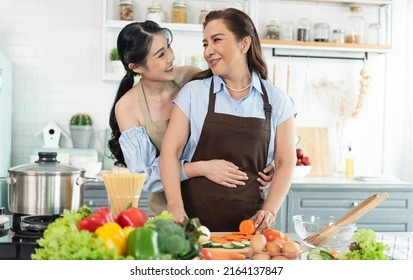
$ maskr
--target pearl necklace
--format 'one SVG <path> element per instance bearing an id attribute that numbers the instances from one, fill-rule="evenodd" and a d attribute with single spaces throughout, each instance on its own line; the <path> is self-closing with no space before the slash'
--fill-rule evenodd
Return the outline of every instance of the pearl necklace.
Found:
<path id="1" fill-rule="evenodd" d="M 225 86 L 235 92 L 240 92 L 244 91 L 250 87 L 251 87 L 252 83 L 252 82 L 246 87 L 242 89 L 235 89 L 231 87 L 224 82 Z"/>

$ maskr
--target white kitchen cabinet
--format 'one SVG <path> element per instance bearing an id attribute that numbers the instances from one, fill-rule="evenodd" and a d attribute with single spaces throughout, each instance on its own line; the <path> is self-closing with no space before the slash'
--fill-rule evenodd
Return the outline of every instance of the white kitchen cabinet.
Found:
<path id="1" fill-rule="evenodd" d="M 336 0 L 235 0 L 231 1 L 219 0 L 188 0 L 188 24 L 177 24 L 169 23 L 172 4 L 174 0 L 157 1 L 162 4 L 164 15 L 162 26 L 169 28 L 173 32 L 175 40 L 180 40 L 193 46 L 195 48 L 177 49 L 175 53 L 178 64 L 189 64 L 188 57 L 202 54 L 202 43 L 198 46 L 192 42 L 202 41 L 202 25 L 198 21 L 201 9 L 206 5 L 216 9 L 220 9 L 230 6 L 241 8 L 250 15 L 254 22 L 261 38 L 264 38 L 267 23 L 271 20 L 277 21 L 288 20 L 295 23 L 301 18 L 309 18 L 312 23 L 321 22 L 326 22 L 330 24 L 331 30 L 337 28 L 343 28 L 350 13 L 349 6 L 360 6 L 364 9 L 362 14 L 367 23 L 378 23 L 382 26 L 381 35 L 383 39 L 379 45 L 317 42 L 312 41 L 306 42 L 273 40 L 265 39 L 261 40 L 263 48 L 272 48 L 272 56 L 286 56 L 309 57 L 315 55 L 325 57 L 358 58 L 362 55 L 361 59 L 365 57 L 370 53 L 387 53 L 391 48 L 391 8 L 392 0 L 366 0 L 358 1 Z M 103 40 L 102 49 L 102 79 L 119 81 L 122 77 L 111 74 L 109 59 L 109 53 L 116 45 L 116 39 L 121 29 L 131 21 L 119 20 L 118 0 L 103 0 L 103 9 L 102 36 Z M 144 21 L 147 9 L 151 4 L 153 0 L 134 1 L 134 21 Z"/>

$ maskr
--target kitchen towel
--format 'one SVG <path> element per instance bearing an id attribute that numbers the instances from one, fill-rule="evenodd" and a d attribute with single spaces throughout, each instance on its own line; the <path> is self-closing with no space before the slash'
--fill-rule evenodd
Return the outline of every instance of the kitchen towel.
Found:
<path id="1" fill-rule="evenodd" d="M 392 259 L 397 260 L 413 260 L 413 234 L 407 234 L 403 235 L 398 233 L 397 235 L 393 234 L 380 233 L 376 233 L 376 240 L 390 246 L 390 250 L 389 255 Z"/>

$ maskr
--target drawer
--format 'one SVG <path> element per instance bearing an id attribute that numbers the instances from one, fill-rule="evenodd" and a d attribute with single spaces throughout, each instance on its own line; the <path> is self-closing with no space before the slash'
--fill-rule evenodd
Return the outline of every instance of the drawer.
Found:
<path id="1" fill-rule="evenodd" d="M 293 198 L 291 202 L 291 209 L 294 214 L 308 214 L 303 212 L 313 211 L 316 212 L 322 211 L 335 212 L 348 211 L 375 193 L 371 192 L 356 192 L 352 193 L 348 192 L 293 192 L 292 196 Z M 372 211 L 377 214 L 381 213 L 387 215 L 393 212 L 399 214 L 406 214 L 413 213 L 413 208 L 412 204 L 413 198 L 413 193 L 407 192 L 395 192 L 389 194 L 389 198 L 378 206 Z"/>
<path id="2" fill-rule="evenodd" d="M 353 208 L 366 199 L 377 192 L 353 192 L 325 191 L 321 192 L 313 191 L 290 191 L 289 195 L 288 204 L 289 208 L 287 216 L 288 221 L 287 232 L 294 232 L 292 220 L 292 216 L 297 214 L 306 215 L 333 216 L 340 217 L 344 215 Z M 390 192 L 389 198 L 357 221 L 357 228 L 369 228 L 379 232 L 403 232 L 412 230 L 413 219 L 412 215 L 413 211 L 412 205 L 413 199 L 413 193 L 409 192 Z"/>

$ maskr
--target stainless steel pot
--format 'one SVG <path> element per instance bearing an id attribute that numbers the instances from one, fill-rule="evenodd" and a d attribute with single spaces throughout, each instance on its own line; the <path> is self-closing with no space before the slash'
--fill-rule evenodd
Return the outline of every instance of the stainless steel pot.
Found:
<path id="1" fill-rule="evenodd" d="M 34 163 L 21 165 L 8 169 L 9 177 L 0 177 L 0 181 L 8 183 L 8 203 L 9 211 L 15 213 L 33 215 L 51 215 L 62 214 L 65 209 L 73 210 L 77 209 L 83 205 L 84 188 L 84 183 L 96 181 L 96 179 L 84 177 L 85 170 L 68 165 L 61 164 L 56 159 L 58 153 L 50 152 L 39 152 L 39 159 Z"/>

